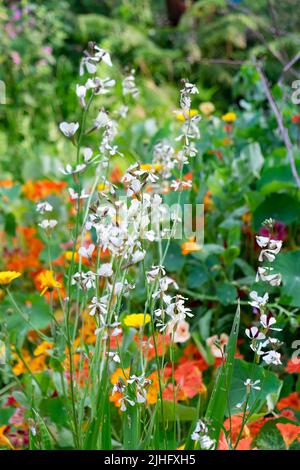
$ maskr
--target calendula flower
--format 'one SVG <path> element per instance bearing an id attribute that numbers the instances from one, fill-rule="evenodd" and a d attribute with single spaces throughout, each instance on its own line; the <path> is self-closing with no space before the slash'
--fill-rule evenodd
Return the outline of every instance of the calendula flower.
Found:
<path id="1" fill-rule="evenodd" d="M 222 116 L 222 120 L 227 123 L 231 123 L 235 121 L 237 117 L 236 115 L 237 114 L 233 112 L 229 112 L 227 113 Z"/>
<path id="2" fill-rule="evenodd" d="M 127 315 L 124 319 L 124 324 L 127 326 L 135 328 L 139 328 L 146 324 L 150 322 L 151 318 L 149 314 L 140 313 L 138 314 L 133 314 Z"/>
<path id="3" fill-rule="evenodd" d="M 41 296 L 45 294 L 48 290 L 51 291 L 56 288 L 60 289 L 61 287 L 62 289 L 62 284 L 55 279 L 53 271 L 49 270 L 45 270 L 40 272 L 37 276 L 37 280 L 39 283 L 39 287 L 41 291 Z"/>
<path id="4" fill-rule="evenodd" d="M 10 284 L 13 280 L 21 276 L 21 273 L 16 271 L 1 271 L 0 274 L 0 285 L 6 285 Z"/>

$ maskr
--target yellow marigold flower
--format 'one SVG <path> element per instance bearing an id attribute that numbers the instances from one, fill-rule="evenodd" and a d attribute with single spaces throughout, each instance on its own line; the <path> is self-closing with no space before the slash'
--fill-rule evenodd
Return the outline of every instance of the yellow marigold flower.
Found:
<path id="1" fill-rule="evenodd" d="M 1 271 L 0 274 L 0 285 L 6 285 L 10 284 L 13 280 L 21 276 L 21 273 L 16 271 Z"/>
<path id="2" fill-rule="evenodd" d="M 233 112 L 229 112 L 227 113 L 222 116 L 222 120 L 225 122 L 230 123 L 235 121 L 237 117 L 236 115 L 237 114 Z"/>
<path id="3" fill-rule="evenodd" d="M 211 114 L 215 111 L 215 107 L 213 103 L 209 102 L 204 102 L 200 104 L 199 108 L 202 113 L 206 116 L 210 115 Z"/>
<path id="4" fill-rule="evenodd" d="M 202 246 L 196 243 L 194 239 L 195 238 L 192 238 L 188 240 L 190 241 L 184 242 L 181 246 L 181 251 L 183 255 L 186 255 L 190 253 L 198 252 L 202 250 Z"/>
<path id="5" fill-rule="evenodd" d="M 151 318 L 149 314 L 144 315 L 144 313 L 141 313 L 137 314 L 131 314 L 126 316 L 124 320 L 124 324 L 127 326 L 135 328 L 139 328 L 148 323 L 149 323 Z"/>
<path id="6" fill-rule="evenodd" d="M 53 343 L 51 343 L 47 341 L 42 341 L 33 352 L 34 356 L 38 356 L 42 354 L 44 354 L 49 355 L 48 349 L 49 350 L 53 349 Z"/>
<path id="7" fill-rule="evenodd" d="M 49 270 L 45 270 L 41 272 L 38 275 L 39 288 L 41 289 L 41 296 L 45 294 L 48 290 L 52 290 L 55 288 L 62 288 L 62 284 L 54 279 L 53 271 Z"/>
<path id="8" fill-rule="evenodd" d="M 148 171 L 161 171 L 163 167 L 162 166 L 161 164 L 156 164 L 150 163 L 152 164 L 141 164 L 140 166 L 141 170 Z"/>
<path id="9" fill-rule="evenodd" d="M 198 110 L 194 109 L 190 109 L 192 110 L 189 110 L 189 115 L 187 116 L 185 116 L 183 112 L 180 112 L 176 113 L 176 118 L 177 120 L 182 122 L 186 121 L 187 118 L 190 119 L 197 115 L 198 114 Z"/>

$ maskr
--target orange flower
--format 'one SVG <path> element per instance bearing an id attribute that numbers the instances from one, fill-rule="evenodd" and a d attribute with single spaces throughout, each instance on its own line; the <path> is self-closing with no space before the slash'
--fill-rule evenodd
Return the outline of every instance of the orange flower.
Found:
<path id="1" fill-rule="evenodd" d="M 300 398 L 297 392 L 294 392 L 283 398 L 278 402 L 276 406 L 279 411 L 280 409 L 280 411 L 286 408 L 291 408 L 300 411 Z"/>
<path id="2" fill-rule="evenodd" d="M 30 180 L 25 183 L 22 188 L 23 194 L 30 200 L 34 202 L 47 198 L 49 195 L 53 194 L 60 195 L 62 190 L 66 187 L 67 183 L 65 182 L 58 182 L 52 181 L 45 179 L 41 180 L 34 181 Z"/>
<path id="3" fill-rule="evenodd" d="M 202 377 L 202 373 L 192 361 L 187 361 L 187 362 L 179 365 L 175 370 L 174 377 L 181 390 L 182 390 L 186 398 L 192 398 L 198 394 L 206 392 L 206 388 L 203 382 Z"/>
<path id="4" fill-rule="evenodd" d="M 12 450 L 14 450 L 14 448 L 9 440 L 5 435 L 5 432 L 8 428 L 8 426 L 4 425 L 2 426 L 0 426 L 0 446 L 3 446 L 8 447 Z"/>
<path id="5" fill-rule="evenodd" d="M 198 252 L 202 250 L 203 247 L 197 243 L 195 241 L 195 237 L 191 237 L 188 242 L 184 242 L 181 246 L 181 251 L 183 255 L 187 255 L 190 253 Z"/>
<path id="6" fill-rule="evenodd" d="M 204 199 L 204 208 L 206 212 L 208 212 L 212 210 L 213 206 L 212 196 L 212 192 L 210 191 L 209 191 L 205 194 Z"/>
<path id="7" fill-rule="evenodd" d="M 289 373 L 300 373 L 300 360 L 296 360 L 292 359 L 290 360 L 289 360 L 287 365 L 285 369 L 286 372 Z"/>
<path id="8" fill-rule="evenodd" d="M 119 166 L 115 166 L 112 170 L 110 174 L 110 180 L 113 184 L 117 184 L 121 182 L 121 179 L 123 175 L 123 173 Z"/>
<path id="9" fill-rule="evenodd" d="M 42 354 L 49 355 L 49 350 L 53 349 L 53 343 L 51 343 L 47 341 L 42 341 L 35 349 L 33 353 L 35 357 L 36 356 L 40 356 Z"/>
<path id="10" fill-rule="evenodd" d="M 289 423 L 276 423 L 276 427 L 280 432 L 282 436 L 285 443 L 287 450 L 293 442 L 300 436 L 300 426 Z"/>
<path id="11" fill-rule="evenodd" d="M 37 287 L 41 292 L 40 296 L 44 295 L 47 291 L 51 291 L 58 287 L 58 289 L 62 288 L 62 284 L 55 279 L 53 271 L 49 270 L 42 270 L 35 278 L 35 280 Z"/>
<path id="12" fill-rule="evenodd" d="M 9 188 L 13 186 L 13 184 L 14 184 L 12 180 L 1 180 L 0 183 L 0 187 Z"/>

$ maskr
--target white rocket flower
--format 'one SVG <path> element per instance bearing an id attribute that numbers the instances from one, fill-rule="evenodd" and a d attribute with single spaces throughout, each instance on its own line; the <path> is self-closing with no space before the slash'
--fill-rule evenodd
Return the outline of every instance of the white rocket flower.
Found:
<path id="1" fill-rule="evenodd" d="M 105 263 L 103 264 L 102 264 L 98 271 L 98 275 L 101 277 L 109 277 L 113 275 L 112 263 Z"/>
<path id="2" fill-rule="evenodd" d="M 52 212 L 53 208 L 51 204 L 46 201 L 44 202 L 37 203 L 36 207 L 36 211 L 42 214 L 44 214 L 46 212 Z"/>
<path id="3" fill-rule="evenodd" d="M 61 122 L 63 123 L 60 123 L 59 127 L 61 131 L 65 136 L 69 138 L 73 136 L 77 131 L 79 127 L 79 123 L 77 121 L 76 123 L 72 122 L 71 123 L 65 122 Z"/>

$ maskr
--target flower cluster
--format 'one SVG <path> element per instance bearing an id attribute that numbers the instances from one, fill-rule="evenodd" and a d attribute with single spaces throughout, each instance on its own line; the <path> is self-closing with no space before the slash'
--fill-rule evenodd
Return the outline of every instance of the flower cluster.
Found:
<path id="1" fill-rule="evenodd" d="M 280 346 L 280 341 L 276 338 L 270 336 L 272 331 L 282 331 L 276 326 L 276 320 L 272 314 L 268 312 L 267 305 L 269 298 L 268 292 L 261 297 L 257 291 L 250 292 L 250 299 L 249 303 L 258 313 L 258 319 L 256 323 L 245 331 L 246 335 L 251 341 L 250 347 L 255 353 L 258 361 L 260 356 L 266 365 L 277 365 L 281 364 L 281 355 L 277 350 Z M 270 264 L 274 261 L 282 246 L 282 241 L 272 239 L 271 236 L 267 237 L 261 236 L 256 236 L 257 245 L 262 249 L 259 256 L 259 261 L 263 262 L 267 260 Z M 267 266 L 262 267 L 258 267 L 256 281 L 261 280 L 268 283 L 272 286 L 278 286 L 281 282 L 281 277 L 280 273 L 273 273 L 273 267 Z M 273 220 L 267 220 L 266 223 L 272 231 L 273 224 Z M 265 350 L 266 347 L 270 347 L 272 349 Z"/>

